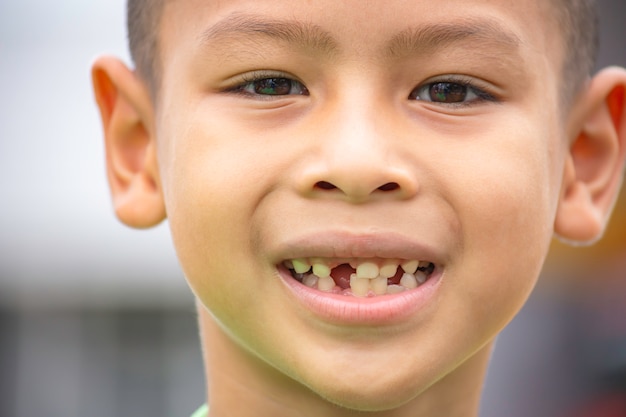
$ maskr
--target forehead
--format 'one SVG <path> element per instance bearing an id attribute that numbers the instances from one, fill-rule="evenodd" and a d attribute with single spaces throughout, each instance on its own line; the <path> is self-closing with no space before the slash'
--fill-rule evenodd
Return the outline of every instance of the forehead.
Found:
<path id="1" fill-rule="evenodd" d="M 206 30 L 224 19 L 232 19 L 233 15 L 265 16 L 277 22 L 282 19 L 298 21 L 312 25 L 319 25 L 338 30 L 344 36 L 355 36 L 365 41 L 375 42 L 408 28 L 426 24 L 433 24 L 464 20 L 470 24 L 474 23 L 479 30 L 482 20 L 488 23 L 510 27 L 512 32 L 518 32 L 524 39 L 540 38 L 554 27 L 554 1 L 527 0 L 523 2 L 506 0 L 388 0 L 384 2 L 372 0 L 344 0 L 339 2 L 331 0 L 302 1 L 284 0 L 181 0 L 166 2 L 162 17 L 162 41 L 167 45 L 168 39 L 178 34 L 191 34 Z M 492 31 L 491 35 L 498 37 L 499 33 Z M 181 31 L 181 27 L 187 27 L 188 31 Z"/>
<path id="2" fill-rule="evenodd" d="M 504 60 L 511 60 L 509 70 L 538 61 L 549 61 L 548 66 L 558 73 L 565 54 L 554 14 L 553 1 L 537 0 L 518 1 L 514 0 L 352 0 L 321 0 L 311 1 L 297 0 L 179 0 L 167 2 L 163 11 L 159 42 L 165 79 L 169 65 L 182 62 L 181 56 L 200 56 L 210 54 L 221 54 L 229 60 L 240 52 L 244 55 L 279 53 L 279 47 L 269 51 L 268 44 L 272 47 L 288 45 L 284 50 L 296 48 L 300 52 L 346 60 L 368 58 L 384 64 L 393 59 L 414 56 L 426 57 L 433 52 L 443 53 L 450 48 L 465 51 L 465 56 L 474 55 L 474 59 L 492 60 L 495 65 Z"/>

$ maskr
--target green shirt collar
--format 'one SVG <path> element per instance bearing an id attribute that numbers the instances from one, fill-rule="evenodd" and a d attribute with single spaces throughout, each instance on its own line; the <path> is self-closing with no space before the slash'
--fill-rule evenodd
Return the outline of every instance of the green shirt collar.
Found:
<path id="1" fill-rule="evenodd" d="M 208 413 L 209 409 L 207 404 L 205 404 L 197 410 L 190 416 L 193 417 L 208 417 Z"/>

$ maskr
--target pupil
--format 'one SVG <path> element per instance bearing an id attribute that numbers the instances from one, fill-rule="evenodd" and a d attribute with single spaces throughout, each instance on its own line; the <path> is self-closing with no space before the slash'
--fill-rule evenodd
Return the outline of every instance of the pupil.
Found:
<path id="1" fill-rule="evenodd" d="M 284 95 L 288 94 L 291 90 L 291 81 L 287 79 L 283 78 L 270 78 L 257 81 L 255 85 L 255 91 L 257 94 L 274 95 Z"/>
<path id="2" fill-rule="evenodd" d="M 465 100 L 467 93 L 467 87 L 461 84 L 445 82 L 436 83 L 431 86 L 429 91 L 431 99 L 435 102 L 448 103 L 457 103 L 462 102 Z"/>

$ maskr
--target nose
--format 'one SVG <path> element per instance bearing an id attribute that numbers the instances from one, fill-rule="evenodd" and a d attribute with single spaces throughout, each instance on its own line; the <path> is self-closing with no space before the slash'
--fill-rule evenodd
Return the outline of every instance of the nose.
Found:
<path id="1" fill-rule="evenodd" d="M 357 204 L 383 199 L 392 200 L 407 200 L 418 193 L 418 183 L 411 157 L 396 128 L 384 114 L 375 114 L 367 109 L 351 107 L 343 112 L 336 112 L 324 120 L 328 121 L 320 128 L 316 129 L 317 135 L 314 146 L 310 149 L 309 158 L 304 158 L 305 163 L 300 182 L 300 191 L 311 197 L 322 198 L 336 198 Z"/>

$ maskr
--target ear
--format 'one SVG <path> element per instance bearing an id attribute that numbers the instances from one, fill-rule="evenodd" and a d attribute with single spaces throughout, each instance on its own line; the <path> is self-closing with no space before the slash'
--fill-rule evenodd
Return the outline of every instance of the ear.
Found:
<path id="1" fill-rule="evenodd" d="M 608 68 L 597 74 L 574 107 L 572 124 L 578 127 L 575 132 L 569 154 L 566 160 L 562 192 L 555 222 L 555 233 L 566 240 L 582 243 L 592 242 L 600 238 L 603 233 L 622 183 L 626 150 L 626 70 L 619 68 Z"/>
<path id="2" fill-rule="evenodd" d="M 153 105 L 144 83 L 118 59 L 111 57 L 99 57 L 92 66 L 92 79 L 95 96 L 100 112 L 104 131 L 107 174 L 116 215 L 124 223 L 132 227 L 141 228 L 153 226 L 165 219 L 166 215 L 157 166 Z"/>

